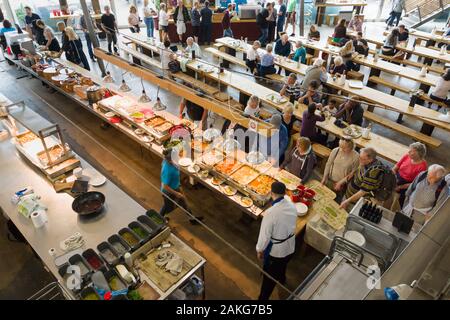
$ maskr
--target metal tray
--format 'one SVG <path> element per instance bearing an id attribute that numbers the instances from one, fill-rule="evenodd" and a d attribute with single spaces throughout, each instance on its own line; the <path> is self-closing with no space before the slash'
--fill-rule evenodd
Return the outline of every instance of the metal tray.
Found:
<path id="1" fill-rule="evenodd" d="M 131 250 L 130 246 L 118 235 L 116 234 L 114 235 L 113 235 L 108 238 L 108 242 L 113 248 L 117 254 L 119 258 L 122 258 L 123 256 L 126 252 L 130 252 Z M 124 249 L 122 250 L 121 248 L 123 247 Z"/>
<path id="2" fill-rule="evenodd" d="M 133 221 L 128 225 L 129 229 L 130 229 L 139 237 L 141 244 L 146 242 L 150 239 L 151 235 L 148 231 L 141 223 L 137 221 Z M 143 234 L 142 236 L 137 232 L 132 229 L 136 229 L 135 228 L 141 229 Z"/>
<path id="3" fill-rule="evenodd" d="M 98 294 L 93 287 L 87 287 L 80 292 L 80 296 L 81 300 L 85 300 L 85 297 L 90 294 L 95 294 L 97 296 L 98 300 L 102 300 L 102 299 Z"/>
<path id="4" fill-rule="evenodd" d="M 92 269 L 89 264 L 81 255 L 77 254 L 76 254 L 69 259 L 69 264 L 76 266 L 80 266 L 80 270 L 81 274 L 80 275 L 84 282 L 85 281 L 89 278 L 92 273 Z"/>
<path id="5" fill-rule="evenodd" d="M 106 272 L 104 272 L 105 279 L 107 280 L 108 284 L 110 287 L 111 291 L 116 291 L 121 290 L 129 288 L 128 287 L 127 283 L 125 282 L 115 270 L 111 269 Z M 113 290 L 110 285 L 110 281 L 114 276 L 117 277 L 118 280 L 117 280 L 119 288 L 117 290 Z"/>
<path id="6" fill-rule="evenodd" d="M 93 271 L 100 271 L 98 270 L 105 271 L 107 270 L 104 260 L 92 249 L 90 248 L 88 249 L 82 253 L 82 256 L 88 264 Z M 88 262 L 90 258 L 98 259 L 99 263 L 100 261 L 100 265 L 98 268 L 94 268 L 94 266 Z"/>
<path id="7" fill-rule="evenodd" d="M 159 225 L 157 224 L 151 219 L 147 216 L 146 215 L 142 215 L 137 218 L 137 219 L 147 230 L 150 234 L 151 239 L 152 238 L 160 231 L 163 226 L 163 224 Z"/>
<path id="8" fill-rule="evenodd" d="M 159 229 L 156 229 L 159 231 L 167 225 L 167 220 L 157 212 L 155 210 L 151 209 L 149 209 L 148 211 L 147 209 L 146 216 L 155 224 L 156 224 Z M 163 222 L 161 223 L 158 222 L 161 221 Z M 154 221 L 156 220 L 160 220 L 159 221 Z"/>
<path id="9" fill-rule="evenodd" d="M 131 251 L 134 251 L 141 246 L 141 240 L 130 228 L 126 227 L 127 228 L 122 228 L 118 233 L 121 238 L 128 244 L 131 249 Z M 127 242 L 123 236 L 124 233 L 130 233 L 132 237 L 134 237 L 137 242 L 133 245 Z"/>
<path id="10" fill-rule="evenodd" d="M 119 263 L 120 257 L 120 256 L 110 243 L 104 241 L 97 246 L 97 249 L 100 254 L 100 255 L 107 264 L 112 267 Z M 106 250 L 107 252 L 108 250 L 113 254 L 111 255 L 115 257 L 113 258 L 112 258 L 105 254 Z"/>

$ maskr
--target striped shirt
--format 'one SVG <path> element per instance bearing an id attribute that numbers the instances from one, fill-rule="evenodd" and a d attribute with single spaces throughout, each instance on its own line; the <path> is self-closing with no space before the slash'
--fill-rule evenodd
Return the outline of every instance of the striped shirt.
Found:
<path id="1" fill-rule="evenodd" d="M 289 97 L 294 96 L 295 99 L 297 99 L 300 97 L 301 91 L 301 83 L 298 81 L 297 81 L 292 85 L 291 85 L 286 82 L 285 85 L 286 90 L 285 95 Z"/>
<path id="2" fill-rule="evenodd" d="M 359 167 L 354 176 L 352 181 L 349 184 L 346 193 L 346 198 L 348 198 L 355 194 L 360 190 L 367 192 L 372 192 L 377 190 L 381 187 L 383 179 L 383 174 L 384 170 L 380 161 L 377 160 L 367 166 L 359 166 Z"/>

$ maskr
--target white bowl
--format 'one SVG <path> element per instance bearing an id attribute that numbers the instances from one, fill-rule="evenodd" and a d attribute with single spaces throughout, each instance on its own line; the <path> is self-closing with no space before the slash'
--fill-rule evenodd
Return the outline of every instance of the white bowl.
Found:
<path id="1" fill-rule="evenodd" d="M 350 230 L 351 231 L 347 231 L 344 235 L 344 238 L 357 245 L 361 247 L 365 245 L 366 240 L 362 234 L 356 231 Z"/>

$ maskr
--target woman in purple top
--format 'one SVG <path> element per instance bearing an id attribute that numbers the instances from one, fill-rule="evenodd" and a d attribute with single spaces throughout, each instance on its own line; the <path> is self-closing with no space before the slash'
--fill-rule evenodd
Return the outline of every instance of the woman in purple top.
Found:
<path id="1" fill-rule="evenodd" d="M 315 112 L 317 108 L 315 103 L 311 103 L 306 111 L 303 112 L 302 119 L 302 125 L 300 135 L 308 138 L 312 141 L 319 142 L 323 142 L 322 136 L 317 133 L 316 126 L 316 122 L 318 121 L 320 122 L 325 120 L 325 117 L 322 115 L 316 115 Z"/>

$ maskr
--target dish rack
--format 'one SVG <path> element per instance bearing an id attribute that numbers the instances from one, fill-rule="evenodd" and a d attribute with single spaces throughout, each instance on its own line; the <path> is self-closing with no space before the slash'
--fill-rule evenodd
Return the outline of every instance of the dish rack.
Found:
<path id="1" fill-rule="evenodd" d="M 363 235 L 366 241 L 362 248 L 376 258 L 381 270 L 384 271 L 391 263 L 395 257 L 400 244 L 399 239 L 393 235 L 381 229 L 362 218 L 354 216 L 349 216 L 347 219 L 347 223 L 344 231 L 344 235 L 348 231 L 357 231 Z"/>

